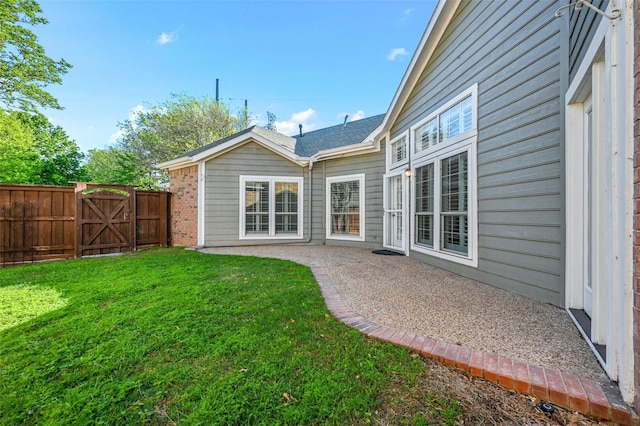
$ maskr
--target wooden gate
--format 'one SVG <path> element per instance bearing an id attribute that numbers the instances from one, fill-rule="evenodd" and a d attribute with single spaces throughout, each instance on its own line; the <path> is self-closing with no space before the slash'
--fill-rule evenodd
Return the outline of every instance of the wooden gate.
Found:
<path id="1" fill-rule="evenodd" d="M 101 185 L 82 183 L 76 183 L 76 257 L 128 252 L 136 249 L 135 216 L 135 192 L 132 186 L 123 186 Z"/>

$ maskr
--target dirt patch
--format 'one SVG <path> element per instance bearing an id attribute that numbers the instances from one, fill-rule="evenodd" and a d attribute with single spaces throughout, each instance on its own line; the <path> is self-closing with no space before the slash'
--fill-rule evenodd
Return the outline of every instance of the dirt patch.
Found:
<path id="1" fill-rule="evenodd" d="M 463 372 L 430 359 L 423 359 L 425 367 L 422 376 L 414 383 L 404 383 L 400 381 L 391 384 L 386 394 L 382 398 L 381 408 L 376 412 L 376 424 L 381 425 L 514 425 L 522 426 L 531 425 L 565 425 L 570 426 L 605 425 L 614 425 L 614 423 L 598 421 L 572 411 L 553 406 L 553 414 L 545 414 L 537 405 L 541 402 L 535 398 L 508 391 L 487 381 L 470 376 Z"/>

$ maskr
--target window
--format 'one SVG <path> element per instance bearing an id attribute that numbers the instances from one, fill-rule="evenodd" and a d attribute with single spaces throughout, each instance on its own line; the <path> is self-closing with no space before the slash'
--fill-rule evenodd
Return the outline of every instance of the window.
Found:
<path id="1" fill-rule="evenodd" d="M 469 209 L 469 152 L 465 150 L 452 155 L 448 154 L 433 159 L 428 163 L 415 169 L 415 246 L 467 256 L 469 252 Z"/>
<path id="2" fill-rule="evenodd" d="M 406 132 L 392 140 L 389 145 L 389 150 L 390 166 L 394 166 L 406 162 L 407 158 L 407 153 L 408 133 Z"/>
<path id="3" fill-rule="evenodd" d="M 240 181 L 241 196 L 240 238 L 302 238 L 302 206 L 303 198 L 302 193 L 303 179 L 286 177 L 263 177 L 241 176 Z"/>
<path id="4" fill-rule="evenodd" d="M 468 207 L 468 173 L 467 152 L 461 153 L 441 160 L 441 199 L 442 249 L 449 250 L 464 254 L 468 254 L 468 225 L 467 221 Z"/>
<path id="5" fill-rule="evenodd" d="M 411 142 L 418 153 L 411 162 L 413 186 L 412 225 L 411 249 L 441 258 L 476 267 L 478 263 L 477 255 L 476 160 L 477 131 L 476 126 L 477 85 L 473 87 L 430 115 L 412 128 L 411 134 L 412 138 Z"/>
<path id="6" fill-rule="evenodd" d="M 473 94 L 467 94 L 462 100 L 454 101 L 454 105 L 446 106 L 440 111 L 413 127 L 414 139 L 414 151 L 416 153 L 428 150 L 453 139 L 469 131 L 473 130 L 474 126 L 473 113 L 474 107 Z"/>
<path id="7" fill-rule="evenodd" d="M 331 178 L 327 178 L 327 238 L 339 239 L 364 240 L 364 175 L 351 175 L 341 177 Z"/>
<path id="8" fill-rule="evenodd" d="M 429 247 L 433 247 L 433 238 L 434 224 L 433 220 L 434 206 L 434 164 L 428 164 L 416 169 L 415 177 L 416 193 L 416 242 Z"/>

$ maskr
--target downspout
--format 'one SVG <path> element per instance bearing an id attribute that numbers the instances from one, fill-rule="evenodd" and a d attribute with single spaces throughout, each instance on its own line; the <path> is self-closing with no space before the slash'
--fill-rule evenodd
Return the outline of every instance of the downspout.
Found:
<path id="1" fill-rule="evenodd" d="M 323 161 L 322 181 L 323 195 L 322 193 L 323 198 L 323 202 L 326 202 L 326 190 L 327 192 L 326 183 L 326 163 L 327 162 Z M 327 206 L 324 206 L 323 211 L 322 222 L 325 227 L 326 227 L 327 221 L 326 213 L 327 209 Z M 322 245 L 326 245 L 326 239 L 327 229 L 324 229 L 324 230 L 322 238 Z"/>
<path id="2" fill-rule="evenodd" d="M 411 207 L 412 195 L 412 180 L 413 174 L 411 156 L 413 149 L 411 142 L 411 130 L 409 130 L 409 134 L 407 138 L 407 154 L 408 161 L 407 166 L 409 170 L 409 176 L 405 175 L 407 182 L 407 187 L 405 191 L 407 211 L 405 222 L 403 225 L 405 229 L 404 237 L 408 240 L 404 242 L 405 255 L 409 258 L 410 254 L 411 240 L 413 231 L 411 227 L 412 215 Z M 389 138 L 387 138 L 386 143 L 389 143 Z M 385 154 L 387 151 L 385 145 Z"/>
<path id="3" fill-rule="evenodd" d="M 313 237 L 313 211 L 312 207 L 313 203 L 313 194 L 312 187 L 313 189 L 312 171 L 313 163 L 311 159 L 309 162 L 308 178 L 309 186 L 309 201 L 308 205 L 309 223 L 309 237 L 303 242 L 306 244 L 310 243 Z"/>

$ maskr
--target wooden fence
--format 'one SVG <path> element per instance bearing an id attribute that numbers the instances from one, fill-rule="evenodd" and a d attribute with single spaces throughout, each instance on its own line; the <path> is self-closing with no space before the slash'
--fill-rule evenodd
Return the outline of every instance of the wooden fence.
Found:
<path id="1" fill-rule="evenodd" d="M 78 183 L 74 187 L 15 185 L 0 185 L 0 266 L 39 261 L 126 252 L 145 247 L 168 245 L 168 192 L 135 191 L 132 187 Z"/>

